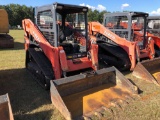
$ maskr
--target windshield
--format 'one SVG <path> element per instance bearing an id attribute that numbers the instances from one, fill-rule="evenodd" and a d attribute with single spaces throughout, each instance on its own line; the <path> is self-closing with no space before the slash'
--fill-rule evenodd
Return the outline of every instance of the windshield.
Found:
<path id="1" fill-rule="evenodd" d="M 148 31 L 156 36 L 160 37 L 160 20 L 148 20 L 148 24 L 147 27 Z"/>
<path id="2" fill-rule="evenodd" d="M 85 23 L 84 14 L 82 13 L 77 13 L 73 14 L 68 14 L 66 20 L 66 22 L 72 23 L 71 24 L 73 27 L 74 28 L 81 30 L 84 30 L 85 28 Z"/>
<path id="3" fill-rule="evenodd" d="M 122 16 L 107 16 L 105 19 L 104 25 L 113 32 L 117 34 L 119 36 L 128 40 L 133 41 L 134 41 L 134 36 L 133 31 L 141 31 L 141 34 L 145 34 L 143 29 L 145 29 L 144 27 L 145 17 L 141 16 L 132 16 L 131 19 L 125 15 L 120 15 Z"/>
<path id="4" fill-rule="evenodd" d="M 81 12 L 80 13 L 76 13 L 64 14 L 60 15 L 62 14 L 57 13 L 57 19 L 58 31 L 59 45 L 63 47 L 67 55 L 70 54 L 77 54 L 81 57 L 83 56 L 78 53 L 82 53 L 86 52 L 86 41 L 87 37 L 86 32 L 85 17 L 86 16 L 85 13 Z M 72 58 L 75 58 L 75 56 L 73 57 L 72 55 Z M 70 51 L 69 49 L 70 47 Z M 84 55 L 86 55 L 85 53 Z M 69 57 L 71 57 L 70 55 Z"/>
<path id="5" fill-rule="evenodd" d="M 110 29 L 127 29 L 128 25 L 128 20 L 127 16 L 112 16 L 110 17 L 106 17 L 105 22 L 105 26 Z"/>
<path id="6" fill-rule="evenodd" d="M 85 25 L 85 17 L 84 13 L 75 13 L 71 14 L 67 14 L 65 20 L 65 26 L 69 26 L 73 29 L 80 32 L 84 37 L 85 35 L 85 28 L 86 30 Z M 57 14 L 57 20 L 60 24 L 62 21 L 62 16 L 59 14 Z"/>
<path id="7" fill-rule="evenodd" d="M 129 40 L 129 36 L 128 35 L 129 31 L 128 30 L 128 20 L 127 16 L 107 16 L 105 19 L 105 27 L 109 29 L 116 34 L 121 37 Z"/>
<path id="8" fill-rule="evenodd" d="M 148 28 L 151 29 L 160 29 L 160 20 L 149 20 L 148 23 Z"/>
<path id="9" fill-rule="evenodd" d="M 144 23 L 145 25 L 144 21 L 144 17 L 132 17 L 132 29 L 136 30 L 140 30 L 144 29 Z"/>

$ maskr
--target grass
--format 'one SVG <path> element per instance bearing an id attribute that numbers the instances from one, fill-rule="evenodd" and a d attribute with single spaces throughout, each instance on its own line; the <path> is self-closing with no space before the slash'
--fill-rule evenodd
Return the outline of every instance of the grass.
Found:
<path id="1" fill-rule="evenodd" d="M 27 71 L 26 70 L 24 64 L 25 58 L 24 41 L 23 34 L 24 34 L 23 30 L 10 30 L 10 35 L 14 37 L 14 48 L 10 49 L 0 49 L 0 56 L 1 54 L 0 61 L 0 95 L 7 93 L 9 93 L 9 95 L 13 112 L 15 120 L 54 120 L 61 119 L 62 117 L 58 111 L 54 109 L 54 107 L 51 103 L 49 92 L 42 89 L 34 80 L 31 76 L 31 74 Z"/>
<path id="2" fill-rule="evenodd" d="M 24 65 L 25 57 L 24 45 L 23 30 L 11 30 L 10 35 L 14 37 L 14 43 L 15 47 L 11 49 L 0 49 L 0 56 L 1 54 L 0 61 L 0 93 L 1 95 L 7 93 L 9 93 L 10 101 L 11 99 L 11 104 L 15 120 L 64 120 L 64 119 L 61 114 L 57 111 L 51 103 L 50 98 L 49 91 L 46 91 L 41 88 L 31 76 L 31 74 L 27 71 L 26 70 Z M 104 118 L 100 118 L 106 120 L 106 119 L 115 120 L 135 120 L 139 119 L 144 120 L 156 120 L 160 119 L 160 87 L 159 87 L 155 85 L 135 78 L 131 76 L 131 72 L 125 75 L 125 76 L 133 81 L 139 88 L 141 92 L 140 93 L 140 98 L 138 98 L 134 100 L 130 100 L 128 105 L 123 106 L 123 109 L 117 108 L 112 108 L 113 112 L 112 114 L 108 112 L 104 112 Z M 94 116 L 93 115 L 93 119 L 98 120 L 98 118 Z"/>

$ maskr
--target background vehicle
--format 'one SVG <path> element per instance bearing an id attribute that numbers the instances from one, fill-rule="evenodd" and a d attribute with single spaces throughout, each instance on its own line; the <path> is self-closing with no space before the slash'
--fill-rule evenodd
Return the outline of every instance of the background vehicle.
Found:
<path id="1" fill-rule="evenodd" d="M 160 45 L 160 16 L 149 16 L 147 19 L 147 31 L 149 35 L 150 33 L 150 37 L 151 35 L 154 40 L 154 45 L 156 53 L 156 56 L 160 56 L 160 51 L 159 53 Z"/>
<path id="2" fill-rule="evenodd" d="M 159 72 L 158 68 L 156 70 L 157 65 L 154 65 L 153 62 L 157 64 L 159 64 L 160 63 L 159 59 L 154 59 L 155 55 L 154 41 L 152 37 L 146 33 L 146 23 L 148 15 L 147 13 L 139 12 L 124 12 L 122 13 L 108 13 L 104 15 L 104 21 L 103 25 L 97 22 L 90 22 L 89 31 L 91 39 L 92 39 L 98 43 L 99 47 L 99 58 L 102 62 L 110 64 L 115 66 L 119 69 L 121 70 L 125 70 L 129 69 L 133 71 L 133 75 L 137 77 L 142 78 L 155 83 L 157 84 L 159 80 L 159 79 L 155 78 L 154 74 Z M 144 62 L 140 62 L 143 60 L 148 60 Z M 149 69 L 152 68 L 154 69 Z"/>
<path id="3" fill-rule="evenodd" d="M 147 19 L 147 29 L 149 33 L 150 31 L 150 33 L 155 35 L 156 36 L 160 37 L 160 16 L 149 16 Z"/>
<path id="4" fill-rule="evenodd" d="M 102 69 L 98 70 L 99 66 L 98 61 L 98 45 L 90 42 L 88 38 L 88 28 L 87 16 L 88 8 L 81 6 L 70 5 L 58 3 L 52 3 L 54 4 L 38 7 L 35 8 L 35 23 L 28 19 L 24 19 L 22 23 L 25 34 L 26 65 L 26 67 L 29 71 L 33 73 L 37 80 L 43 87 L 47 89 L 51 85 L 50 89 L 52 102 L 54 105 L 62 114 L 67 120 L 75 119 L 81 116 L 87 117 L 96 112 L 99 113 L 103 109 L 110 106 L 111 101 L 114 100 L 120 99 L 123 101 L 125 100 L 125 96 L 130 96 L 137 93 L 137 88 L 128 80 L 116 69 L 114 67 Z"/>
<path id="5" fill-rule="evenodd" d="M 13 36 L 12 38 L 9 34 L 8 36 L 9 31 L 9 27 L 8 16 L 7 12 L 3 9 L 0 9 L 0 48 L 13 48 L 14 47 L 14 43 Z"/>

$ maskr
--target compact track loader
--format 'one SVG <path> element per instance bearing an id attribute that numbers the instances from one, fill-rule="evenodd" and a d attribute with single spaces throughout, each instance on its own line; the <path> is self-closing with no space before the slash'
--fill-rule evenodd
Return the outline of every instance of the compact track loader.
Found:
<path id="1" fill-rule="evenodd" d="M 127 79 L 114 67 L 99 69 L 98 56 L 98 46 L 90 41 L 88 37 L 88 28 L 87 15 L 88 9 L 87 7 L 72 5 L 57 3 L 53 4 L 34 8 L 35 17 L 34 23 L 28 19 L 24 19 L 22 22 L 23 28 L 25 32 L 24 39 L 25 39 L 26 61 L 26 67 L 33 75 L 38 82 L 46 89 L 50 88 L 51 98 L 53 104 L 61 113 L 67 120 L 83 118 L 88 118 L 94 114 L 98 115 L 101 111 L 106 109 L 113 105 L 118 104 L 118 101 L 126 101 L 127 96 L 132 97 L 132 95 L 137 94 L 137 88 Z"/>
<path id="2" fill-rule="evenodd" d="M 125 70 L 129 69 L 134 72 L 133 73 L 134 76 L 153 82 L 157 84 L 160 80 L 157 76 L 159 75 L 159 68 L 160 59 L 155 57 L 154 39 L 150 34 L 146 32 L 146 24 L 148 15 L 147 13 L 139 12 L 125 12 L 121 13 L 108 13 L 104 15 L 104 21 L 103 25 L 97 22 L 90 22 L 89 25 L 89 34 L 91 38 L 91 41 L 93 41 L 97 43 L 99 47 L 99 57 L 100 61 L 101 61 L 108 64 L 116 66 L 117 68 L 121 70 Z M 156 49 L 156 53 L 160 52 Z M 142 60 L 147 60 L 145 61 Z"/>
<path id="3" fill-rule="evenodd" d="M 8 34 L 9 32 L 9 26 L 8 15 L 6 11 L 7 10 L 1 9 L 0 10 L 0 48 L 13 48 L 14 46 L 14 42 L 13 37 Z"/>

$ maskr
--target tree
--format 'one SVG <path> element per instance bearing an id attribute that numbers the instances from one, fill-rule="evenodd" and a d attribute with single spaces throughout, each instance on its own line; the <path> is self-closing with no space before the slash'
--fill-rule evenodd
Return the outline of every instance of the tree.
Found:
<path id="1" fill-rule="evenodd" d="M 31 6 L 29 7 L 25 5 L 13 4 L 10 4 L 6 5 L 0 5 L 0 8 L 5 9 L 7 11 L 9 18 L 9 22 L 11 26 L 15 26 L 20 25 L 22 24 L 22 20 L 26 18 L 32 19 L 33 21 L 33 7 Z M 110 13 L 106 11 L 101 11 L 89 9 L 88 14 L 88 21 L 99 21 L 101 24 L 103 21 L 103 15 L 106 13 Z"/>
<path id="2" fill-rule="evenodd" d="M 88 14 L 88 21 L 99 21 L 101 24 L 103 21 L 103 15 L 106 13 L 110 13 L 106 11 L 104 11 L 98 12 L 100 11 L 96 10 L 89 9 Z"/>
<path id="3" fill-rule="evenodd" d="M 10 4 L 8 5 L 1 5 L 0 8 L 5 9 L 7 11 L 9 19 L 9 22 L 11 26 L 15 26 L 20 25 L 22 24 L 22 20 L 26 18 L 33 19 L 33 15 L 32 17 L 33 13 L 33 7 L 28 7 L 24 5 L 14 4 Z"/>
<path id="4" fill-rule="evenodd" d="M 101 12 L 100 12 L 98 16 L 98 20 L 101 24 L 103 22 L 103 18 L 104 14 L 109 13 L 111 13 L 106 11 L 106 10 Z"/>

